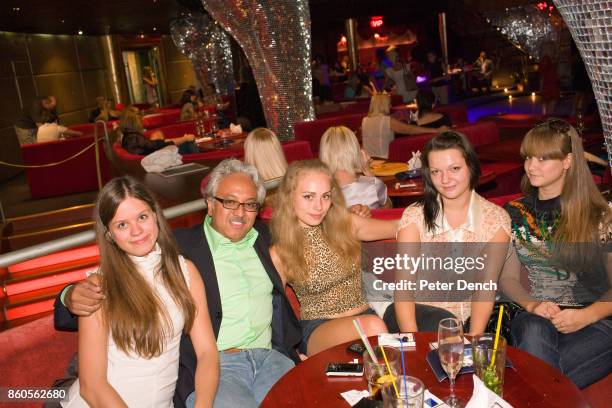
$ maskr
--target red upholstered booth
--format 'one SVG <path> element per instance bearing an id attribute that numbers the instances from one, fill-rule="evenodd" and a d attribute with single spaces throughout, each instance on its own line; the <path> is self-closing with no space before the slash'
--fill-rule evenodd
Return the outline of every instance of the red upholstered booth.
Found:
<path id="1" fill-rule="evenodd" d="M 180 109 L 169 109 L 160 112 L 146 115 L 143 118 L 143 127 L 146 129 L 151 129 L 173 124 L 179 121 L 180 117 Z"/>
<path id="2" fill-rule="evenodd" d="M 389 161 L 408 161 L 412 156 L 412 152 L 417 150 L 422 151 L 427 141 L 434 137 L 436 133 L 428 133 L 430 134 L 399 136 L 389 144 Z M 472 144 L 475 147 L 492 144 L 500 141 L 499 131 L 494 123 L 488 122 L 483 122 L 459 127 L 452 129 L 464 134 Z"/>
<path id="3" fill-rule="evenodd" d="M 71 194 L 89 191 L 94 191 L 98 189 L 95 153 L 93 136 L 89 135 L 63 140 L 21 146 L 24 165 L 33 166 L 59 162 L 68 158 L 87 148 L 84 153 L 64 163 L 55 166 L 34 168 L 29 168 L 25 170 L 32 197 L 34 199 Z M 103 183 L 110 179 L 110 168 L 104 152 L 103 139 L 99 139 L 99 145 L 100 161 Z"/>
<path id="4" fill-rule="evenodd" d="M 435 106 L 434 111 L 436 112 L 445 114 L 451 121 L 454 126 L 462 126 L 469 123 L 468 116 L 468 111 L 466 106 L 462 104 L 454 104 L 450 105 L 445 105 Z M 406 121 L 409 121 L 409 116 L 410 110 L 404 106 L 397 106 L 392 108 L 392 115 L 398 119 Z"/>
<path id="5" fill-rule="evenodd" d="M 311 149 L 314 154 L 318 154 L 320 141 L 323 134 L 329 127 L 343 125 L 355 131 L 361 127 L 361 122 L 366 113 L 356 113 L 336 116 L 327 118 L 318 119 L 311 121 L 297 122 L 293 124 L 294 135 L 296 140 L 309 141 Z"/>

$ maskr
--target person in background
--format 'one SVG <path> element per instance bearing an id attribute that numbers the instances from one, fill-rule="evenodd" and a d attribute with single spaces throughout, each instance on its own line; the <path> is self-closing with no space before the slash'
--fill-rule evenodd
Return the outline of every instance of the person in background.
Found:
<path id="1" fill-rule="evenodd" d="M 425 64 L 425 69 L 428 74 L 428 83 L 439 104 L 448 104 L 448 78 L 446 65 L 440 60 L 435 52 L 431 51 L 427 53 L 427 60 Z"/>
<path id="2" fill-rule="evenodd" d="M 54 141 L 62 139 L 66 137 L 74 137 L 81 136 L 82 132 L 70 129 L 66 127 L 60 125 L 56 122 L 45 122 L 38 127 L 36 135 L 37 141 L 35 142 L 40 143 Z"/>
<path id="3" fill-rule="evenodd" d="M 61 403 L 63 407 L 142 407 L 146 406 L 171 407 L 179 368 L 179 347 L 183 333 L 188 333 L 194 346 L 197 362 L 194 381 L 198 397 L 197 407 L 212 407 L 219 379 L 219 360 L 207 305 L 206 294 L 201 276 L 193 263 L 180 255 L 170 229 L 158 204 L 144 185 L 129 176 L 112 179 L 99 193 L 93 215 L 98 246 L 100 247 L 100 267 L 89 279 L 100 287 L 104 300 L 95 312 L 79 318 L 78 355 L 78 380 L 69 388 L 67 400 Z"/>
<path id="4" fill-rule="evenodd" d="M 395 133 L 406 134 L 423 134 L 432 132 L 431 128 L 416 126 L 402 122 L 390 116 L 390 95 L 385 93 L 377 93 L 372 96 L 368 114 L 362 121 L 362 140 L 363 148 L 370 156 L 384 158 L 388 158 L 388 149 L 390 142 L 395 138 Z M 437 131 L 446 130 L 446 127 L 439 127 Z"/>
<path id="5" fill-rule="evenodd" d="M 522 188 L 525 196 L 504 205 L 512 220 L 512 238 L 514 249 L 501 276 L 500 283 L 502 292 L 523 308 L 511 321 L 511 344 L 543 360 L 569 377 L 579 388 L 583 388 L 612 373 L 612 264 L 609 245 L 612 240 L 612 211 L 595 184 L 584 157 L 581 139 L 574 128 L 564 121 L 552 119 L 532 129 L 525 136 L 521 145 L 521 155 L 525 158 Z"/>
<path id="6" fill-rule="evenodd" d="M 274 132 L 266 128 L 256 128 L 248 134 L 244 144 L 244 162 L 254 166 L 257 170 L 263 182 L 279 179 L 284 176 L 288 166 L 281 144 Z M 270 207 L 274 201 L 277 189 L 268 190 L 264 204 L 265 206 Z"/>
<path id="7" fill-rule="evenodd" d="M 292 162 L 279 188 L 277 202 L 270 222 L 273 244 L 269 253 L 284 282 L 290 284 L 295 291 L 301 306 L 302 341 L 300 351 L 310 356 L 336 345 L 360 338 L 352 323 L 354 317 L 359 317 L 367 335 L 371 336 L 387 331 L 383 321 L 369 308 L 363 293 L 360 266 L 360 240 L 377 240 L 391 238 L 396 231 L 397 220 L 379 220 L 361 217 L 349 213 L 338 185 L 329 169 L 319 159 Z"/>
<path id="8" fill-rule="evenodd" d="M 196 109 L 199 105 L 197 96 L 194 90 L 188 89 L 183 92 L 180 102 L 181 107 L 180 118 L 181 121 L 194 119 L 198 117 Z"/>
<path id="9" fill-rule="evenodd" d="M 477 92 L 481 91 L 484 93 L 490 93 L 491 86 L 493 73 L 493 64 L 492 60 L 488 59 L 485 51 L 481 51 L 478 58 L 476 60 L 473 65 L 473 73 L 476 87 L 472 86 L 473 92 Z"/>
<path id="10" fill-rule="evenodd" d="M 463 256 L 475 249 L 478 256 L 486 258 L 486 276 L 496 282 L 502 267 L 510 239 L 510 218 L 503 209 L 482 197 L 475 191 L 480 175 L 480 165 L 475 151 L 465 136 L 458 132 L 446 131 L 429 140 L 426 144 L 422 155 L 424 195 L 421 201 L 406 208 L 402 216 L 397 234 L 397 243 L 418 244 L 419 254 L 434 251 L 436 257 L 447 247 L 436 244 L 461 242 L 461 249 Z M 457 317 L 465 323 L 470 317 L 469 334 L 484 333 L 494 305 L 494 295 L 477 290 L 471 293 L 449 292 L 449 301 L 443 301 L 444 295 L 423 291 L 417 295 L 416 301 L 408 299 L 403 291 L 396 291 L 394 307 L 389 305 L 384 314 L 384 321 L 392 331 L 410 332 L 419 331 L 436 331 L 440 320 L 446 317 Z M 443 271 L 440 279 L 455 283 L 457 278 L 461 276 L 452 269 Z M 434 279 L 431 269 L 416 272 L 425 274 L 426 279 Z M 404 249 L 412 250 L 413 245 L 403 245 Z"/>
<path id="11" fill-rule="evenodd" d="M 317 81 L 319 89 L 319 103 L 332 103 L 333 101 L 331 84 L 329 74 L 329 68 L 327 63 L 326 63 L 321 55 L 316 55 L 312 62 L 312 72 L 313 78 Z"/>
<path id="12" fill-rule="evenodd" d="M 145 66 L 143 70 L 143 76 L 142 76 L 144 84 L 146 102 L 152 107 L 158 107 L 159 97 L 158 99 L 157 89 L 158 81 L 155 74 L 154 70 L 149 66 Z"/>
<path id="13" fill-rule="evenodd" d="M 433 111 L 436 97 L 432 92 L 425 90 L 419 90 L 417 94 L 416 101 L 417 108 L 416 117 L 412 118 L 409 124 L 430 128 L 437 129 L 443 126 L 450 128 L 452 124 L 451 120 L 444 113 L 438 113 Z"/>
<path id="14" fill-rule="evenodd" d="M 374 177 L 370 169 L 371 159 L 364 150 L 360 148 L 359 143 L 354 133 L 344 126 L 331 127 L 323 134 L 320 144 L 319 157 L 321 161 L 327 165 L 341 188 L 347 207 L 357 204 L 361 204 L 367 206 L 371 209 L 386 207 L 391 207 L 391 202 L 387 195 L 387 186 L 379 179 Z"/>
<path id="15" fill-rule="evenodd" d="M 386 51 L 387 56 L 392 65 L 384 70 L 386 77 L 384 88 L 386 89 L 391 85 L 390 82 L 395 86 L 395 92 L 399 95 L 401 95 L 404 103 L 412 103 L 417 93 L 418 89 L 414 75 L 411 69 L 410 65 L 404 63 L 401 58 L 395 46 L 391 46 Z"/>
<path id="16" fill-rule="evenodd" d="M 36 143 L 37 128 L 44 123 L 49 123 L 58 122 L 58 117 L 56 109 L 57 105 L 57 100 L 55 96 L 48 96 L 43 98 L 38 98 L 33 101 L 31 107 L 22 111 L 14 126 L 17 137 L 20 145 L 31 144 Z"/>
<path id="17" fill-rule="evenodd" d="M 180 154 L 198 153 L 199 149 L 194 142 L 195 138 L 194 134 L 186 134 L 181 137 L 166 140 L 162 132 L 157 130 L 150 138 L 145 137 L 142 122 L 142 116 L 139 109 L 133 106 L 128 106 L 122 112 L 119 124 L 119 130 L 121 134 L 121 144 L 123 148 L 131 154 L 140 155 L 147 155 L 167 146 L 178 145 Z"/>

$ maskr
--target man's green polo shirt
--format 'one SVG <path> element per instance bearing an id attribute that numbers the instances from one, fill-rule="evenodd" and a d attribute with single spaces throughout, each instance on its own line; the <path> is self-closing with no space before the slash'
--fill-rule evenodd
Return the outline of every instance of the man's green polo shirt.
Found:
<path id="1" fill-rule="evenodd" d="M 215 230 L 211 225 L 212 217 L 206 216 L 204 223 L 204 230 L 213 258 L 219 289 L 223 316 L 217 340 L 217 346 L 220 351 L 232 348 L 271 348 L 272 291 L 273 285 L 254 248 L 254 244 L 258 236 L 258 232 L 253 227 L 242 240 L 234 243 Z"/>

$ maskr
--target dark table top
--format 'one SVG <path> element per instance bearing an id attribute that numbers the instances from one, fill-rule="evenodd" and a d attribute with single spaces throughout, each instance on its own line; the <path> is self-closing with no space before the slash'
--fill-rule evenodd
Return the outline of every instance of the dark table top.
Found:
<path id="1" fill-rule="evenodd" d="M 365 377 L 342 377 L 330 378 L 325 375 L 325 367 L 330 362 L 351 362 L 356 355 L 345 351 L 350 342 L 319 353 L 302 362 L 290 371 L 275 384 L 262 402 L 261 408 L 292 407 L 349 407 L 339 393 L 353 389 L 360 390 L 367 389 Z M 540 360 L 516 348 L 509 347 L 507 354 L 516 369 L 507 368 L 505 373 L 504 398 L 515 407 L 570 407 L 577 408 L 589 406 L 577 387 L 559 371 Z M 429 332 L 415 333 L 416 347 L 404 350 L 407 374 L 419 378 L 432 393 L 444 400 L 449 394 L 449 381 L 438 382 L 425 359 L 431 341 L 436 341 L 437 334 Z M 472 375 L 460 375 L 456 381 L 456 394 L 464 405 L 472 395 L 473 385 Z M 370 338 L 373 344 L 377 343 L 376 338 Z"/>

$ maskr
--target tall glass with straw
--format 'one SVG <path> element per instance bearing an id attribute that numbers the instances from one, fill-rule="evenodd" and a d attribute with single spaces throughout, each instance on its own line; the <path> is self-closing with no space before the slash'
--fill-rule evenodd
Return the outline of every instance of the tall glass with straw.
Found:
<path id="1" fill-rule="evenodd" d="M 450 408 L 461 407 L 460 403 L 454 392 L 455 379 L 459 371 L 462 367 L 463 361 L 464 337 L 463 332 L 462 322 L 455 318 L 447 318 L 439 321 L 438 334 L 438 351 L 440 362 L 442 367 L 449 377 L 450 387 L 450 395 L 445 401 Z"/>

